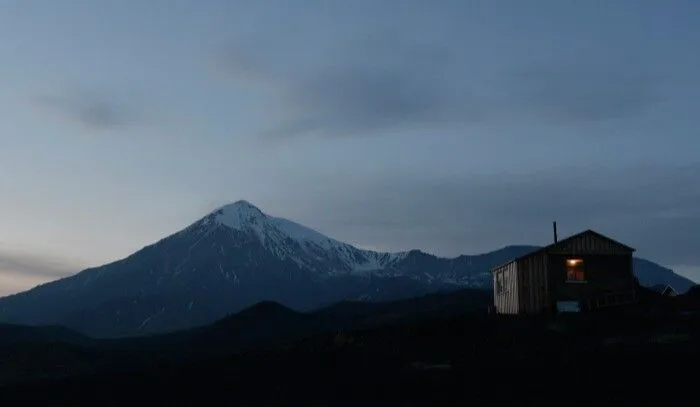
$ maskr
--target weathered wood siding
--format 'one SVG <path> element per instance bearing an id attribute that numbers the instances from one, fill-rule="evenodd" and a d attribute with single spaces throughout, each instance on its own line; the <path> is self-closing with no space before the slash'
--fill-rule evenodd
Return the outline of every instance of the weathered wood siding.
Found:
<path id="1" fill-rule="evenodd" d="M 519 314 L 518 271 L 518 265 L 515 261 L 493 270 L 494 285 L 494 305 L 498 314 Z"/>
<path id="2" fill-rule="evenodd" d="M 548 306 L 550 302 L 549 287 L 547 274 L 548 266 L 547 253 L 543 252 L 533 256 L 527 257 L 518 261 L 519 281 L 518 280 L 519 296 L 519 310 L 521 314 L 533 314 L 543 312 Z"/>

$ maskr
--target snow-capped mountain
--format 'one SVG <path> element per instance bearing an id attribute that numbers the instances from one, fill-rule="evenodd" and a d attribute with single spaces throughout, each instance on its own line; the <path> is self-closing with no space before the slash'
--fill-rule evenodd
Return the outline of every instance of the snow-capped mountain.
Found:
<path id="1" fill-rule="evenodd" d="M 223 207 L 191 226 L 185 231 L 193 231 L 203 237 L 221 228 L 242 233 L 247 237 L 259 241 L 265 249 L 282 260 L 291 260 L 301 268 L 307 268 L 315 272 L 329 274 L 377 270 L 385 268 L 405 257 L 407 253 L 380 253 L 358 249 L 348 244 L 327 237 L 314 230 L 285 219 L 269 216 L 247 201 L 239 201 L 233 204 Z"/>
<path id="2" fill-rule="evenodd" d="M 270 300 L 301 310 L 313 309 L 342 300 L 389 300 L 412 297 L 432 292 L 466 287 L 490 289 L 492 283 L 489 268 L 536 249 L 532 246 L 512 246 L 481 255 L 441 258 L 416 250 L 399 253 L 380 253 L 361 249 L 330 238 L 297 223 L 265 214 L 249 202 L 239 201 L 220 208 L 181 230 L 119 261 L 83 271 L 75 275 L 36 287 L 28 291 L 0 299 L 0 321 L 30 325 L 47 324 L 63 325 L 90 335 L 109 337 L 165 332 L 206 324 L 261 301 Z M 669 275 L 682 278 L 647 261 L 645 274 L 650 285 L 669 281 Z"/>

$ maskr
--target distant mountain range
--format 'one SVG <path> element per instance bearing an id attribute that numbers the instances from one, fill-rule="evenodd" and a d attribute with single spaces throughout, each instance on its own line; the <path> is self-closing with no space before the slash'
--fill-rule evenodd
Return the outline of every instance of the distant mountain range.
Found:
<path id="1" fill-rule="evenodd" d="M 360 249 L 325 236 L 311 229 L 288 220 L 267 215 L 249 202 L 239 201 L 218 209 L 180 231 L 140 250 L 124 259 L 98 267 L 0 299 L 0 322 L 33 325 L 61 325 L 94 337 L 114 337 L 161 333 L 205 325 L 262 301 L 275 301 L 297 310 L 312 310 L 344 300 L 365 301 L 387 301 L 414 297 L 433 292 L 466 288 L 491 290 L 490 268 L 539 248 L 535 246 L 509 246 L 486 254 L 441 258 L 416 250 L 397 253 L 382 253 Z M 641 284 L 648 286 L 668 282 L 679 292 L 686 292 L 694 283 L 657 264 L 635 258 L 635 270 Z"/>

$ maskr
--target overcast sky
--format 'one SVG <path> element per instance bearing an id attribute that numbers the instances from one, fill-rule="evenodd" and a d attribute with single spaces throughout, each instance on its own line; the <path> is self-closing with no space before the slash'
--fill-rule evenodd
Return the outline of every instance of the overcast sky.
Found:
<path id="1" fill-rule="evenodd" d="M 221 205 L 244 198 L 268 213 L 297 221 L 333 237 L 367 248 L 396 251 L 417 248 L 440 255 L 475 254 L 511 244 L 549 244 L 552 219 L 559 221 L 561 237 L 590 227 L 639 249 L 637 254 L 700 280 L 700 140 L 700 3 L 696 0 L 483 0 L 250 0 L 1 0 L 0 11 L 0 293 L 10 293 L 125 256 L 180 229 Z"/>

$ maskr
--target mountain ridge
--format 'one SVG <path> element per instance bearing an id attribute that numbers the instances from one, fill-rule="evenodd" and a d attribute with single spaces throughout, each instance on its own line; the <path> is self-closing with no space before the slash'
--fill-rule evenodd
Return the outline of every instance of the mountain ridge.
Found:
<path id="1" fill-rule="evenodd" d="M 63 325 L 87 335 L 102 337 L 144 335 L 173 331 L 207 324 L 261 301 L 274 301 L 296 310 L 307 311 L 344 300 L 359 301 L 387 301 L 414 297 L 433 292 L 469 288 L 488 290 L 492 288 L 490 268 L 537 249 L 537 246 L 509 246 L 487 253 L 444 258 L 415 249 L 397 253 L 386 253 L 364 250 L 328 237 L 312 229 L 288 220 L 268 215 L 247 201 L 238 201 L 219 208 L 180 230 L 119 260 L 0 299 L 0 322 L 34 325 Z M 682 293 L 694 284 L 651 262 L 635 260 L 636 271 L 642 284 L 670 283 Z"/>

